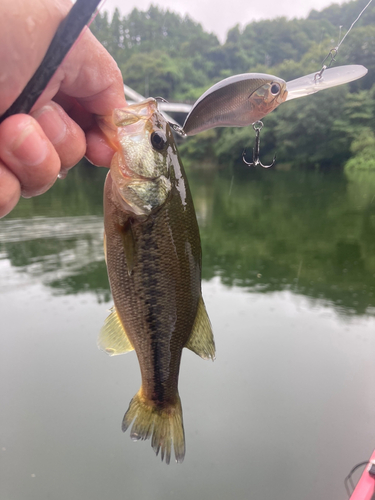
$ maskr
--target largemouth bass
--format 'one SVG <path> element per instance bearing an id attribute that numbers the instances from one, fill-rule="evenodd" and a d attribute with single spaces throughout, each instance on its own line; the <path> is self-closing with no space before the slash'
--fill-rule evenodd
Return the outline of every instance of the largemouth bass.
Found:
<path id="1" fill-rule="evenodd" d="M 155 99 L 151 98 L 115 111 L 112 117 L 102 117 L 98 121 L 115 152 L 105 184 L 104 197 L 105 251 L 109 280 L 115 305 L 100 334 L 99 346 L 111 355 L 124 353 L 134 349 L 138 357 L 142 380 L 141 388 L 133 398 L 123 420 L 122 428 L 125 432 L 132 422 L 131 437 L 135 440 L 152 438 L 152 448 L 170 463 L 172 441 L 177 462 L 182 462 L 185 454 L 185 444 L 181 405 L 177 387 L 182 349 L 187 347 L 205 359 L 214 359 L 215 347 L 210 323 L 201 294 L 201 251 L 199 231 L 190 190 L 169 125 L 160 113 Z"/>
<path id="2" fill-rule="evenodd" d="M 183 128 L 186 135 L 191 136 L 211 128 L 229 126 L 240 127 L 247 126 L 259 120 L 275 109 L 278 105 L 285 101 L 288 94 L 285 81 L 275 76 L 259 73 L 247 73 L 233 76 L 225 79 L 217 83 L 210 88 L 197 100 L 186 119 Z"/>

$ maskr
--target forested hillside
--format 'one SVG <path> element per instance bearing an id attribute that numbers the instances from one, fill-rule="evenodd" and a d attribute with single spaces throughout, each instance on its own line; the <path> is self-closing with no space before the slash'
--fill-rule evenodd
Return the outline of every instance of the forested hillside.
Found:
<path id="1" fill-rule="evenodd" d="M 144 95 L 161 95 L 167 99 L 193 102 L 212 84 L 230 75 L 248 72 L 262 72 L 279 76 L 287 81 L 318 70 L 329 50 L 337 45 L 342 25 L 342 37 L 368 0 L 357 0 L 341 5 L 334 4 L 320 12 L 313 10 L 307 18 L 289 20 L 282 18 L 251 23 L 242 28 L 237 25 L 230 29 L 225 43 L 221 44 L 215 35 L 205 32 L 201 25 L 186 17 L 154 7 L 145 12 L 135 9 L 127 16 L 121 17 L 117 10 L 111 19 L 106 12 L 99 14 L 92 26 L 92 31 L 116 59 L 122 72 L 125 83 Z M 335 65 L 362 64 L 368 68 L 368 75 L 354 83 L 325 91 L 315 95 L 285 103 L 264 119 L 265 127 L 262 136 L 262 150 L 266 157 L 276 151 L 280 162 L 296 167 L 321 167 L 346 165 L 351 169 L 375 169 L 375 100 L 375 4 L 371 4 L 343 43 L 337 56 Z M 181 150 L 192 160 L 196 161 L 207 155 L 222 163 L 233 163 L 241 157 L 243 146 L 252 146 L 253 134 L 251 128 L 241 129 L 214 129 L 189 139 L 181 146 Z"/>

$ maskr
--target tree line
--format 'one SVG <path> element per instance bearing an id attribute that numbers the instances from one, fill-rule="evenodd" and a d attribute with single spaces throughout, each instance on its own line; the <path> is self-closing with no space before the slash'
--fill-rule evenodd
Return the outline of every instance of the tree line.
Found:
<path id="1" fill-rule="evenodd" d="M 337 45 L 341 26 L 343 26 L 342 37 L 368 0 L 354 0 L 341 5 L 334 4 L 319 12 L 313 9 L 307 18 L 289 20 L 282 18 L 253 22 L 241 28 L 238 24 L 229 30 L 225 43 L 221 43 L 215 35 L 204 30 L 201 25 L 187 16 L 183 17 L 171 11 L 152 6 L 145 12 L 134 9 L 128 16 L 121 16 L 117 9 L 111 18 L 107 12 L 99 13 L 91 27 L 92 31 L 114 57 L 122 72 L 125 83 L 144 95 L 162 95 L 165 99 L 193 102 L 208 88 L 219 80 L 238 73 L 257 72 L 273 74 L 288 81 L 319 70 L 328 51 Z M 336 57 L 335 65 L 362 64 L 368 68 L 368 74 L 358 81 L 304 98 L 285 103 L 264 119 L 265 127 L 262 137 L 262 152 L 270 158 L 276 150 L 280 161 L 293 167 L 313 167 L 344 166 L 351 171 L 360 169 L 375 170 L 375 99 L 375 4 L 371 4 L 349 34 Z M 208 156 L 220 164 L 233 164 L 240 159 L 244 145 L 252 143 L 252 129 L 225 128 L 208 131 L 190 139 L 181 145 L 180 150 L 192 164 Z"/>

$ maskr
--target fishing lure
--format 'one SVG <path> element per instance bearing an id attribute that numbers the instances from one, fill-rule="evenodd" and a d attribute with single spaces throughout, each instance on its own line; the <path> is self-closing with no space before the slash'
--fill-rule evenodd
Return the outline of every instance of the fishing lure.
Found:
<path id="1" fill-rule="evenodd" d="M 353 81 L 364 76 L 368 70 L 362 65 L 348 65 L 328 69 L 310 74 L 287 82 L 272 75 L 253 73 L 240 74 L 225 79 L 212 86 L 196 101 L 186 119 L 183 128 L 186 135 L 191 136 L 211 128 L 227 126 L 240 127 L 251 125 L 268 114 L 285 101 L 310 95 L 322 90 Z"/>
<path id="2" fill-rule="evenodd" d="M 228 126 L 237 127 L 244 127 L 252 124 L 256 133 L 255 146 L 253 150 L 253 161 L 250 163 L 245 160 L 245 150 L 243 156 L 244 163 L 251 166 L 260 165 L 267 168 L 274 165 L 276 159 L 268 166 L 263 165 L 259 160 L 260 140 L 260 131 L 263 126 L 261 119 L 279 106 L 283 102 L 313 94 L 319 91 L 353 81 L 364 76 L 368 71 L 363 65 L 351 65 L 328 68 L 323 65 L 320 71 L 287 82 L 274 76 L 265 74 L 249 73 L 232 76 L 219 82 L 207 90 L 196 102 L 187 117 L 183 126 L 183 130 L 187 136 L 191 136 L 211 128 Z"/>

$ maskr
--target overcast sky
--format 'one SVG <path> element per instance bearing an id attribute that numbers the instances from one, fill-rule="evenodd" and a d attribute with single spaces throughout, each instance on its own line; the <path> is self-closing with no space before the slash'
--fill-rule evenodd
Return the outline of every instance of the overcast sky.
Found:
<path id="1" fill-rule="evenodd" d="M 284 16 L 290 19 L 296 17 L 306 17 L 312 9 L 321 10 L 334 2 L 327 0 L 213 0 L 156 0 L 152 1 L 148 0 L 107 0 L 101 9 L 112 13 L 117 6 L 122 15 L 129 14 L 134 7 L 146 11 L 151 4 L 157 5 L 164 9 L 168 9 L 183 15 L 188 14 L 193 20 L 202 24 L 206 31 L 213 32 L 218 35 L 221 41 L 225 41 L 227 31 L 238 23 L 242 26 L 255 20 L 268 19 Z M 339 0 L 335 2 L 341 4 L 345 0 Z"/>

